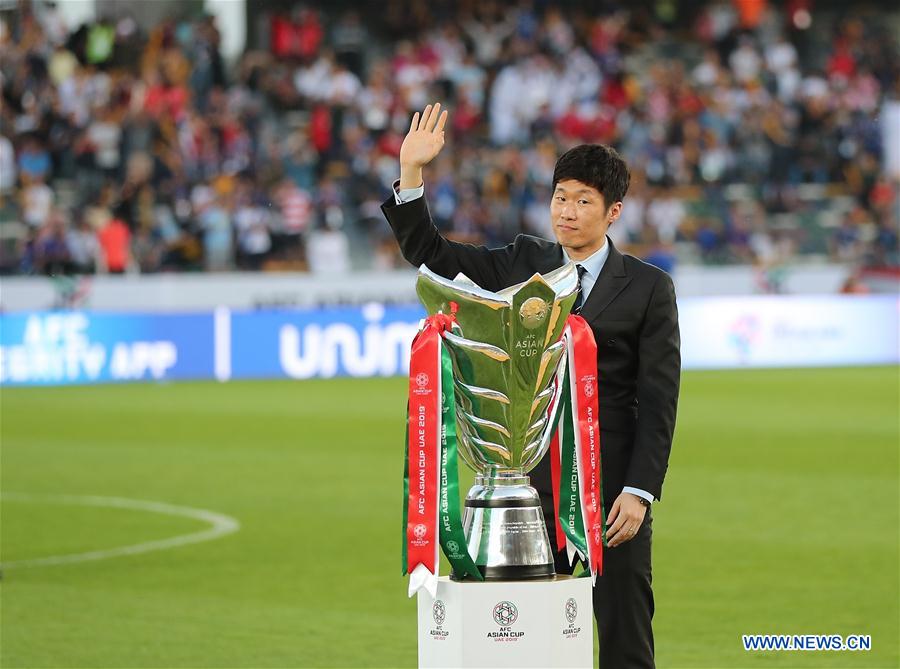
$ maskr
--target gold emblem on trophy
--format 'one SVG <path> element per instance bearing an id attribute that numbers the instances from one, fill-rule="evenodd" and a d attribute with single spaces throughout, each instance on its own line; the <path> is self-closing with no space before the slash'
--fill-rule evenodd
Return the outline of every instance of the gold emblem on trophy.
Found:
<path id="1" fill-rule="evenodd" d="M 528 329 L 534 329 L 540 326 L 547 316 L 549 312 L 549 306 L 548 302 L 538 297 L 532 297 L 524 301 L 519 311 L 519 316 L 524 327 Z"/>

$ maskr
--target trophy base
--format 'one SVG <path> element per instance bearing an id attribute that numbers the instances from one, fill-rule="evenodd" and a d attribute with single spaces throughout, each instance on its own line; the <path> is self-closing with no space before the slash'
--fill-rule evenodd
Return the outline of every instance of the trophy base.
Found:
<path id="1" fill-rule="evenodd" d="M 493 477 L 478 476 L 465 501 L 464 531 L 469 552 L 485 580 L 519 580 L 549 578 L 555 576 L 554 562 L 538 493 L 530 486 L 528 477 L 520 474 Z"/>
<path id="2" fill-rule="evenodd" d="M 477 565 L 485 581 L 509 581 L 552 578 L 556 575 L 553 563 L 549 563 L 541 565 L 507 566 L 486 567 L 488 566 Z M 451 570 L 450 579 L 454 581 L 474 580 L 470 578 L 458 578 Z"/>

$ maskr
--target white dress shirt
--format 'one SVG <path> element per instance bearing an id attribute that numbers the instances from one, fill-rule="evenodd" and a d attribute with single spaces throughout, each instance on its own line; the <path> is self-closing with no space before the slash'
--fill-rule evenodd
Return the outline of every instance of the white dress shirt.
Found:
<path id="1" fill-rule="evenodd" d="M 583 266 L 585 271 L 582 277 L 582 304 L 586 303 L 589 295 L 594 286 L 609 255 L 610 244 L 605 240 L 603 246 L 586 259 L 577 262 L 577 264 Z M 393 189 L 395 196 L 395 201 L 398 205 L 412 201 L 424 195 L 424 183 L 416 188 L 399 190 L 399 179 L 393 183 Z M 623 491 L 640 497 L 650 502 L 654 502 L 654 495 L 644 490 L 629 486 L 624 486 Z M 573 262 L 563 248 L 563 256 L 566 263 Z"/>

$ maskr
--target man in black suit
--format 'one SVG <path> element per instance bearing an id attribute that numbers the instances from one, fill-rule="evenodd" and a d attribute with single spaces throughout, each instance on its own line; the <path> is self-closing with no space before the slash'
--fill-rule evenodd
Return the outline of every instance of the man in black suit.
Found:
<path id="1" fill-rule="evenodd" d="M 651 580 L 651 502 L 660 498 L 674 431 L 680 376 L 680 340 L 673 282 L 666 273 L 631 256 L 621 254 L 606 236 L 607 228 L 620 216 L 630 177 L 625 163 L 613 149 L 602 145 L 582 145 L 567 151 L 556 163 L 550 212 L 556 243 L 522 234 L 506 247 L 492 249 L 444 240 L 433 224 L 424 195 L 422 170 L 442 149 L 447 112 L 437 104 L 415 114 L 400 153 L 401 177 L 382 209 L 407 260 L 451 279 L 461 272 L 487 290 L 495 291 L 575 261 L 581 278 L 580 312 L 592 328 L 598 347 L 598 391 L 603 493 L 608 527 L 603 572 L 594 589 L 594 608 L 600 640 L 601 669 L 641 669 L 654 667 L 654 649 L 651 623 L 654 607 Z M 531 474 L 532 484 L 541 495 L 551 543 L 555 544 L 554 515 L 548 457 Z M 572 573 L 561 552 L 557 552 L 557 571 Z"/>

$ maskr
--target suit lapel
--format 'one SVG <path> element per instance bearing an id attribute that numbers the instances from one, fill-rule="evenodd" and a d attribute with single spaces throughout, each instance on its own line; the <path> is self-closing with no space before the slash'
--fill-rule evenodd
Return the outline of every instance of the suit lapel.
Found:
<path id="1" fill-rule="evenodd" d="M 632 278 L 627 275 L 622 254 L 615 247 L 611 239 L 607 238 L 607 243 L 610 244 L 609 255 L 582 309 L 582 315 L 586 320 L 590 321 L 597 317 L 619 294 L 630 282 Z"/>
<path id="2" fill-rule="evenodd" d="M 552 253 L 548 253 L 541 257 L 541 265 L 538 271 L 542 274 L 546 274 L 563 266 L 565 262 L 562 246 L 558 243 L 555 243 L 552 248 Z"/>

